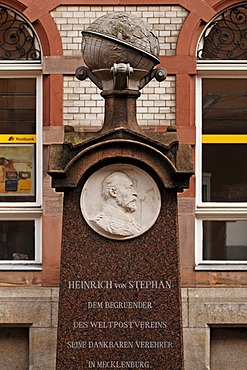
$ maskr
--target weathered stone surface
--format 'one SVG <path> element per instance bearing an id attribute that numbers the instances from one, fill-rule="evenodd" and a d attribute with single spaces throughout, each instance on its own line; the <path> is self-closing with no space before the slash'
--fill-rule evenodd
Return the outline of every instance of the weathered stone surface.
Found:
<path id="1" fill-rule="evenodd" d="M 61 235 L 62 223 L 62 216 L 47 216 L 43 218 L 43 236 L 47 235 L 46 236 L 47 243 L 47 247 L 43 249 L 43 264 L 48 268 L 55 268 L 60 265 L 61 251 L 61 237 L 57 237 Z"/>
<path id="2" fill-rule="evenodd" d="M 0 275 L 0 289 L 3 287 L 9 287 L 18 286 L 23 288 L 26 287 L 34 287 L 41 286 L 42 280 L 41 275 L 41 271 L 14 271 L 13 270 L 11 274 L 6 274 L 6 272 L 1 270 Z"/>
<path id="3" fill-rule="evenodd" d="M 244 329 L 247 323 L 247 311 L 246 300 L 247 288 L 224 288 L 182 288 L 183 304 L 184 342 L 185 366 L 185 370 L 197 369 L 202 370 L 210 369 L 217 370 L 222 369 L 226 370 L 235 369 L 245 369 L 244 363 L 241 358 L 245 361 L 246 348 L 242 346 L 246 345 L 246 333 Z M 232 356 L 233 351 L 239 354 L 238 356 Z M 236 335 L 232 333 L 236 327 Z M 225 333 L 229 329 L 229 335 Z"/>
<path id="4" fill-rule="evenodd" d="M 188 292 L 187 288 L 183 288 L 181 289 L 182 305 L 182 312 L 183 328 L 188 327 Z"/>
<path id="5" fill-rule="evenodd" d="M 195 214 L 195 202 L 194 198 L 184 198 L 183 199 L 182 194 L 180 198 L 178 198 L 178 213 L 179 215 L 186 214 Z"/>
<path id="6" fill-rule="evenodd" d="M 64 127 L 62 126 L 43 126 L 43 145 L 47 145 L 57 143 L 62 143 L 64 139 Z"/>
<path id="7" fill-rule="evenodd" d="M 234 289 L 227 287 L 228 288 L 221 287 L 219 288 L 190 288 L 188 289 L 190 301 L 190 303 L 196 304 L 201 303 L 217 303 L 224 302 L 222 303 L 235 302 L 243 302 L 243 303 L 247 301 L 247 288 L 245 287 L 235 287 Z"/>
<path id="8" fill-rule="evenodd" d="M 221 324 L 225 323 L 232 324 L 240 324 L 238 325 L 246 324 L 247 320 L 247 303 L 246 298 L 247 288 L 237 288 L 233 289 L 225 288 L 213 288 L 195 289 L 191 288 L 189 291 L 189 327 L 206 327 L 211 324 Z"/>
<path id="9" fill-rule="evenodd" d="M 123 100 L 125 105 L 119 113 L 114 107 L 114 114 L 111 118 L 113 128 L 105 131 L 104 128 L 98 133 L 88 134 L 77 132 L 66 134 L 66 140 L 65 144 L 51 146 L 50 154 L 49 173 L 52 177 L 52 186 L 61 191 L 67 188 L 73 188 L 77 186 L 82 174 L 87 172 L 96 163 L 108 161 L 108 164 L 115 162 L 117 156 L 121 162 L 132 163 L 136 162 L 141 166 L 148 166 L 155 171 L 165 187 L 170 189 L 175 188 L 180 191 L 189 186 L 189 180 L 193 172 L 192 168 L 192 164 L 190 156 L 191 152 L 189 147 L 185 148 L 185 145 L 180 148 L 176 139 L 176 133 L 167 132 L 159 136 L 164 139 L 159 141 L 151 135 L 149 136 L 139 132 L 128 128 L 118 127 L 119 123 L 119 117 L 125 116 L 130 126 L 135 125 L 134 121 L 131 117 L 130 110 L 126 105 L 126 91 L 119 100 Z M 180 150 L 186 154 L 187 160 L 185 161 L 179 159 L 177 164 L 177 159 L 181 157 Z M 117 103 L 113 100 L 110 104 L 112 108 Z M 111 123 L 107 121 L 106 125 L 111 126 Z"/>
<path id="10" fill-rule="evenodd" d="M 44 288 L 26 287 L 22 287 L 22 290 L 17 287 L 8 287 L 8 289 L 1 287 L 0 288 L 0 301 L 7 301 L 11 302 L 16 301 L 24 301 L 24 302 L 28 299 L 35 301 L 45 301 L 49 302 L 52 292 L 56 292 L 58 290 L 51 288 Z"/>
<path id="11" fill-rule="evenodd" d="M 53 288 L 52 291 L 51 299 L 52 309 L 52 327 L 53 327 L 57 328 L 58 318 L 58 307 L 59 293 L 59 289 L 57 288 Z"/>
<path id="12" fill-rule="evenodd" d="M 55 369 L 55 357 L 54 355 L 56 351 L 56 344 L 57 332 L 56 328 L 36 328 L 30 327 L 30 336 L 29 340 L 32 351 L 30 351 L 30 368 L 37 370 L 52 369 L 50 370 Z"/>
<path id="13" fill-rule="evenodd" d="M 205 329 L 191 328 L 184 328 L 184 347 L 185 359 L 184 357 L 185 365 L 185 370 L 206 370 L 210 368 L 210 328 Z"/>
<path id="14" fill-rule="evenodd" d="M 53 328 L 54 327 L 57 328 L 58 320 L 58 302 L 53 302 L 52 305 L 52 320 L 51 324 Z"/>
<path id="15" fill-rule="evenodd" d="M 78 66 L 79 65 L 83 63 L 83 61 L 81 55 L 79 56 L 57 56 L 51 55 L 53 56 L 43 56 L 43 73 L 46 74 L 57 74 L 70 75 L 70 74 L 74 75 L 75 70 Z"/>
<path id="16" fill-rule="evenodd" d="M 189 313 L 190 326 L 205 327 L 209 324 L 223 324 L 227 322 L 229 324 L 245 324 L 247 316 L 247 304 L 245 303 L 240 304 L 224 303 L 205 303 L 200 305 L 191 305 Z"/>
<path id="17" fill-rule="evenodd" d="M 195 234 L 190 231 L 193 230 L 195 226 L 195 219 L 193 215 L 189 214 L 181 214 L 178 216 L 179 230 L 179 234 L 180 256 L 180 264 L 181 268 L 193 266 L 194 262 L 194 235 Z"/>
<path id="18" fill-rule="evenodd" d="M 19 299 L 15 304 L 13 301 L 8 303 L 5 300 L 4 304 L 0 304 L 0 309 L 1 321 L 7 324 L 15 323 L 18 324 L 27 323 L 31 323 L 37 327 L 47 327 L 51 326 L 51 314 L 49 305 L 48 305 L 43 302 L 37 302 L 37 300 L 28 300 L 28 305 L 24 298 L 20 301 Z M 30 305 L 32 301 L 32 312 L 30 312 Z"/>
<path id="19" fill-rule="evenodd" d="M 44 287 L 57 286 L 59 286 L 60 268 L 47 267 L 49 268 L 43 268 L 42 271 L 42 283 Z"/>
<path id="20" fill-rule="evenodd" d="M 8 356 L 13 360 L 10 365 L 6 359 L 4 366 L 0 366 L 1 369 L 11 370 L 18 367 L 22 370 L 32 369 L 41 370 L 47 369 L 51 370 L 55 369 L 56 334 L 57 316 L 58 288 L 44 288 L 22 287 L 22 290 L 18 287 L 8 287 L 8 289 L 4 288 L 0 288 L 0 323 L 1 327 L 11 327 L 14 331 L 19 328 L 25 330 L 20 332 L 20 336 L 17 331 L 13 338 L 11 334 L 6 338 L 3 336 L 0 343 L 5 353 L 9 350 L 13 354 Z M 6 358 L 1 356 L 3 360 Z"/>
<path id="21" fill-rule="evenodd" d="M 131 16 L 128 12 L 112 12 L 98 18 L 90 24 L 86 31 L 83 31 L 83 35 L 82 52 L 84 60 L 87 65 L 91 70 L 95 70 L 105 68 L 111 68 L 114 63 L 130 63 L 132 67 L 142 69 L 151 69 L 154 65 L 159 63 L 158 57 L 159 53 L 159 44 L 158 39 L 154 31 L 143 19 Z"/>

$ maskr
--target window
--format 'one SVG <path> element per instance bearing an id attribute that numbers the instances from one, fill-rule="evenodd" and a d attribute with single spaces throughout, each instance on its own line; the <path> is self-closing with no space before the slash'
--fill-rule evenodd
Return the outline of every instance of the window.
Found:
<path id="1" fill-rule="evenodd" d="M 203 32 L 198 48 L 197 107 L 197 165 L 196 228 L 196 269 L 242 269 L 247 268 L 247 126 L 246 120 L 247 104 L 247 44 L 243 36 L 243 31 L 247 29 L 247 5 L 242 4 L 228 9 L 215 18 Z"/>
<path id="2" fill-rule="evenodd" d="M 0 6 L 0 120 L 0 269 L 39 269 L 41 264 L 41 232 L 42 198 L 41 179 L 42 147 L 41 137 L 42 127 L 42 87 L 41 64 L 41 52 L 38 40 L 30 25 L 20 15 L 5 7 Z"/>

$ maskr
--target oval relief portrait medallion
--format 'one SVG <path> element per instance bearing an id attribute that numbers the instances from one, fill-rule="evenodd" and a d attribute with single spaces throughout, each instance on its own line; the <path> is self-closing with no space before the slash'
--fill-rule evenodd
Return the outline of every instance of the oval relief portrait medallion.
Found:
<path id="1" fill-rule="evenodd" d="M 160 192 L 156 183 L 148 173 L 141 169 L 133 165 L 123 164 L 116 164 L 103 167 L 90 176 L 86 182 L 82 190 L 80 202 L 81 210 L 84 217 L 89 226 L 100 235 L 112 239 L 121 240 L 134 238 L 146 232 L 155 222 L 159 214 L 161 205 Z"/>

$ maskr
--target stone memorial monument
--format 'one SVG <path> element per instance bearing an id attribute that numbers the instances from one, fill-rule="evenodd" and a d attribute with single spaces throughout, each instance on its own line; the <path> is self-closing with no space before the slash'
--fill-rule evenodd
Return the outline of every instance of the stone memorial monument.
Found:
<path id="1" fill-rule="evenodd" d="M 67 128 L 63 145 L 51 145 L 49 171 L 54 189 L 64 192 L 64 205 L 57 355 L 57 370 L 108 369 L 130 369 L 183 370 L 183 361 L 177 213 L 177 193 L 188 187 L 192 171 L 190 146 L 178 144 L 175 128 L 171 127 L 164 133 L 145 133 L 138 125 L 136 117 L 136 102 L 142 88 L 155 77 L 160 82 L 167 76 L 164 68 L 157 68 L 159 47 L 157 38 L 148 24 L 125 13 L 109 13 L 93 22 L 83 34 L 82 51 L 86 66 L 78 67 L 75 74 L 80 81 L 88 78 L 102 90 L 101 94 L 105 100 L 105 116 L 102 129 L 93 133 L 76 132 L 71 128 Z"/>

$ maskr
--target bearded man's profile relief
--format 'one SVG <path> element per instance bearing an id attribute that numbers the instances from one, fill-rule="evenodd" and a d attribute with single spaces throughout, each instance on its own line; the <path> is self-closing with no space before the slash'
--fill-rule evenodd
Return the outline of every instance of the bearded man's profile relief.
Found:
<path id="1" fill-rule="evenodd" d="M 99 228 L 111 234 L 121 236 L 129 236 L 137 234 L 142 230 L 142 226 L 136 220 L 132 214 L 136 211 L 137 206 L 136 204 L 138 196 L 134 187 L 134 184 L 130 177 L 125 173 L 121 171 L 115 171 L 105 178 L 102 183 L 102 201 L 101 210 L 95 215 L 91 221 L 95 223 Z"/>

